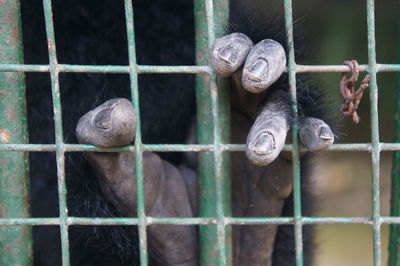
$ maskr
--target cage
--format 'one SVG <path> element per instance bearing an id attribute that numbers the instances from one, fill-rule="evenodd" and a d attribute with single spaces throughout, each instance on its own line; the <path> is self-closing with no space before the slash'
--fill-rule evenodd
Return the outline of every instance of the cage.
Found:
<path id="1" fill-rule="evenodd" d="M 29 265 L 32 261 L 32 241 L 30 227 L 36 225 L 56 225 L 60 227 L 63 265 L 70 265 L 68 227 L 74 225 L 138 225 L 141 265 L 148 265 L 146 228 L 153 224 L 195 224 L 200 226 L 200 260 L 202 265 L 230 265 L 232 261 L 230 237 L 232 225 L 289 224 L 295 227 L 296 265 L 303 265 L 302 234 L 303 226 L 311 224 L 366 224 L 373 228 L 373 243 L 374 265 L 381 265 L 381 225 L 391 224 L 390 265 L 398 265 L 399 205 L 399 169 L 400 131 L 396 131 L 395 143 L 381 143 L 379 136 L 378 95 L 377 72 L 400 72 L 400 65 L 376 63 L 374 0 L 367 0 L 368 48 L 368 64 L 359 66 L 361 71 L 366 71 L 371 75 L 370 86 L 371 116 L 371 143 L 334 144 L 329 150 L 362 151 L 371 153 L 372 167 L 372 217 L 306 217 L 301 214 L 300 163 L 299 155 L 302 148 L 298 141 L 298 126 L 294 123 L 292 145 L 285 145 L 284 150 L 293 152 L 294 216 L 289 218 L 258 217 L 254 218 L 231 217 L 230 208 L 229 157 L 228 152 L 244 151 L 245 145 L 229 144 L 229 134 L 225 129 L 229 121 L 229 107 L 224 81 L 217 78 L 210 65 L 207 54 L 216 37 L 222 36 L 228 20 L 228 0 L 195 0 L 197 66 L 170 66 L 140 65 L 136 63 L 134 22 L 132 1 L 124 0 L 129 58 L 129 65 L 71 65 L 58 63 L 51 0 L 43 0 L 49 59 L 49 65 L 23 65 L 19 2 L 14 0 L 5 0 L 0 3 L 0 159 L 1 166 L 0 173 L 0 257 L 2 265 Z M 139 111 L 139 101 L 137 75 L 145 73 L 186 73 L 197 74 L 196 91 L 198 102 L 198 139 L 200 144 L 190 145 L 142 144 L 139 119 L 134 145 L 120 148 L 99 148 L 89 145 L 68 144 L 64 142 L 62 124 L 59 81 L 59 74 L 66 72 L 97 73 L 124 73 L 130 76 L 132 100 L 135 109 Z M 138 195 L 138 218 L 84 218 L 68 216 L 66 198 L 65 171 L 65 152 L 96 151 L 103 152 L 130 151 L 135 153 Z M 146 151 L 187 151 L 200 153 L 200 167 L 199 171 L 201 190 L 210 196 L 200 198 L 201 218 L 162 218 L 145 216 L 144 205 L 142 154 Z M 56 144 L 27 144 L 27 133 L 25 108 L 24 72 L 50 72 L 56 137 Z M 60 216 L 56 218 L 29 218 L 28 197 L 29 167 L 27 157 L 27 152 L 55 152 L 57 160 L 58 189 Z M 293 37 L 292 0 L 284 0 L 288 58 L 287 72 L 289 77 L 290 90 L 293 103 L 292 110 L 297 120 L 296 87 L 296 73 L 349 72 L 349 67 L 341 65 L 300 65 L 295 62 Z M 379 183 L 381 151 L 394 151 L 392 190 L 392 217 L 380 215 Z M 216 243 L 219 251 L 211 256 L 211 243 Z M 399 110 L 396 106 L 396 129 L 399 123 Z"/>

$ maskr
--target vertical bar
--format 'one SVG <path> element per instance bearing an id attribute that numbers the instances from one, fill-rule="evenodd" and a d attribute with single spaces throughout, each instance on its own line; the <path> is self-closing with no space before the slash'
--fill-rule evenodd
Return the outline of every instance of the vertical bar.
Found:
<path id="1" fill-rule="evenodd" d="M 136 51 L 135 48 L 134 16 L 132 4 L 132 0 L 124 0 L 125 8 L 125 12 L 127 32 L 130 80 L 131 88 L 131 97 L 137 116 L 137 124 L 135 140 L 135 159 L 136 171 L 137 193 L 137 207 L 138 221 L 139 241 L 140 265 L 144 266 L 148 265 L 147 241 L 146 226 L 147 226 L 145 210 L 143 174 L 143 169 L 142 152 L 143 152 L 141 136 L 141 125 L 140 112 L 138 88 L 137 73 Z"/>
<path id="2" fill-rule="evenodd" d="M 294 222 L 296 258 L 296 266 L 303 266 L 303 253 L 302 230 L 301 194 L 300 158 L 299 155 L 298 126 L 297 101 L 296 84 L 296 66 L 294 50 L 293 31 L 293 23 L 292 0 L 284 0 L 285 20 L 288 50 L 288 68 L 289 88 L 292 104 L 293 125 L 292 126 L 293 135 L 292 140 L 292 156 L 293 178 L 293 189 L 294 211 Z"/>
<path id="3" fill-rule="evenodd" d="M 28 153 L 24 152 L 0 152 L 0 218 L 25 218 L 29 217 L 29 184 Z M 27 143 L 28 139 L 26 117 L 26 109 L 24 75 L 21 73 L 0 73 L 0 143 Z M 23 63 L 23 55 L 21 25 L 20 14 L 20 5 L 19 1 L 11 0 L 0 1 L 0 63 Z M 0 265 L 32 265 L 32 239 L 30 226 L 17 226 L 15 227 L 0 227 Z"/>
<path id="4" fill-rule="evenodd" d="M 65 152 L 63 138 L 62 118 L 61 103 L 59 81 L 59 71 L 56 51 L 56 47 L 51 0 L 43 0 L 44 15 L 49 57 L 49 62 L 51 82 L 52 96 L 55 128 L 56 154 L 57 172 L 58 184 L 59 206 L 61 240 L 62 262 L 62 266 L 70 266 L 70 261 L 69 244 L 67 219 L 68 215 L 66 195 L 67 193 L 65 181 Z"/>
<path id="5" fill-rule="evenodd" d="M 213 72 L 210 76 L 197 76 L 196 84 L 198 128 L 198 142 L 202 144 L 214 143 L 214 153 L 203 153 L 199 155 L 200 201 L 200 215 L 204 217 L 218 217 L 217 226 L 200 226 L 200 265 L 232 265 L 231 240 L 231 226 L 226 227 L 224 216 L 231 216 L 230 206 L 229 154 L 223 154 L 221 143 L 229 141 L 229 97 L 226 82 L 222 79 L 218 79 L 218 87 L 216 76 Z M 229 4 L 227 0 L 216 0 L 213 4 L 213 0 L 195 0 L 196 38 L 196 58 L 199 65 L 209 65 L 209 52 L 216 36 L 222 36 L 227 26 L 229 11 Z M 214 164 L 214 168 L 209 167 Z"/>
<path id="6" fill-rule="evenodd" d="M 379 126 L 378 111 L 378 96 L 377 75 L 376 54 L 375 31 L 374 0 L 367 0 L 368 47 L 368 71 L 370 75 L 370 91 L 371 113 L 371 129 L 372 161 L 372 207 L 373 229 L 373 241 L 374 263 L 375 266 L 381 266 L 381 236 L 380 228 L 381 224 L 380 217 L 379 182 L 380 160 Z"/>
<path id="7" fill-rule="evenodd" d="M 199 192 L 199 198 L 200 216 L 205 217 L 216 217 L 216 198 L 214 172 L 213 163 L 213 156 L 211 152 L 200 152 L 198 160 Z M 199 144 L 209 144 L 213 142 L 212 124 L 210 94 L 210 76 L 206 75 L 196 75 L 196 92 L 197 114 L 197 139 Z M 205 65 L 209 64 L 208 53 L 207 30 L 207 22 L 205 16 L 205 0 L 195 0 L 194 4 L 196 35 L 196 61 L 197 65 Z M 200 265 L 217 265 L 217 232 L 215 226 L 199 226 L 200 240 L 199 257 Z"/>
<path id="8" fill-rule="evenodd" d="M 400 216 L 400 151 L 394 151 L 393 154 L 392 170 L 391 189 L 391 194 L 390 215 L 398 217 Z M 389 243 L 389 251 L 388 266 L 400 266 L 400 225 L 396 224 L 390 224 Z M 397 83 L 395 95 L 395 107 L 394 130 L 394 142 L 400 143 L 400 73 L 397 73 Z M 397 35 L 398 43 L 398 62 L 400 62 L 400 24 L 398 24 L 398 37 Z"/>

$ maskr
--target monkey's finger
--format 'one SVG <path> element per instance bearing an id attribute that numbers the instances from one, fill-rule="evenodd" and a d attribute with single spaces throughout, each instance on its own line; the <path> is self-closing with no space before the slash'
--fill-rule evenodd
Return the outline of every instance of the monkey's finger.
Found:
<path id="1" fill-rule="evenodd" d="M 300 125 L 299 134 L 301 142 L 303 143 L 308 150 L 313 151 L 319 151 L 324 150 L 328 148 L 333 144 L 334 140 L 334 136 L 329 126 L 325 122 L 321 120 L 316 118 L 307 117 L 300 120 Z"/>
<path id="2" fill-rule="evenodd" d="M 79 143 L 92 144 L 101 147 L 107 147 L 127 145 L 132 141 L 135 135 L 136 125 L 136 118 L 135 111 L 130 101 L 122 98 L 116 98 L 107 101 L 93 110 L 87 113 L 79 119 L 76 129 L 76 135 Z"/>
<path id="3" fill-rule="evenodd" d="M 223 37 L 216 39 L 211 52 L 211 63 L 214 70 L 220 75 L 224 77 L 230 76 L 235 72 L 241 67 L 242 67 L 247 56 L 250 50 L 253 45 L 252 41 L 245 35 L 241 33 L 232 33 Z"/>
<path id="4" fill-rule="evenodd" d="M 281 44 L 271 39 L 265 39 L 254 46 L 247 57 L 243 70 L 242 81 L 243 87 L 248 91 L 254 93 L 259 93 L 265 90 L 277 80 L 282 74 L 286 65 L 286 58 L 285 51 Z"/>
<path id="5" fill-rule="evenodd" d="M 264 108 L 254 123 L 247 138 L 246 147 L 246 155 L 251 162 L 257 165 L 263 166 L 267 165 L 276 159 L 280 153 L 284 145 L 289 128 L 289 124 L 287 120 L 287 113 L 278 107 L 281 103 L 279 102 L 269 102 Z"/>

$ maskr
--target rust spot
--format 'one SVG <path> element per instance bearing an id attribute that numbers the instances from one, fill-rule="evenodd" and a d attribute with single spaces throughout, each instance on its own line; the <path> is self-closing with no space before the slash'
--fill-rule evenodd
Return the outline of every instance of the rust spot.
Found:
<path id="1" fill-rule="evenodd" d="M 48 42 L 47 40 L 49 50 L 55 50 L 55 44 L 52 40 L 48 39 Z"/>
<path id="2" fill-rule="evenodd" d="M 16 114 L 15 110 L 13 106 L 8 106 L 8 108 L 6 110 L 6 117 L 9 122 L 15 122 L 16 120 L 17 115 Z"/>
<path id="3" fill-rule="evenodd" d="M 8 164 L 9 160 L 9 158 L 5 156 L 4 155 L 3 159 L 0 160 L 0 165 L 4 165 Z"/>
<path id="4" fill-rule="evenodd" d="M 11 139 L 11 136 L 9 131 L 5 129 L 0 129 L 0 143 L 2 144 L 9 143 Z"/>
<path id="5" fill-rule="evenodd" d="M 16 45 L 18 42 L 19 36 L 19 32 L 18 27 L 15 23 L 15 25 L 13 25 L 8 39 L 7 43 L 11 45 Z"/>
<path id="6" fill-rule="evenodd" d="M 4 73 L 6 74 L 7 81 L 11 83 L 14 83 L 18 81 L 18 78 L 19 74 L 17 73 L 9 72 Z"/>
<path id="7" fill-rule="evenodd" d="M 7 213 L 8 213 L 8 209 L 2 205 L 0 205 L 0 217 L 2 218 L 6 217 Z"/>
<path id="8" fill-rule="evenodd" d="M 2 97 L 7 96 L 7 91 L 3 90 L 0 90 L 0 96 L 4 96 Z"/>
<path id="9" fill-rule="evenodd" d="M 208 255 L 211 258 L 215 258 L 218 254 L 218 245 L 219 244 L 215 243 L 212 248 L 212 249 L 209 250 Z"/>

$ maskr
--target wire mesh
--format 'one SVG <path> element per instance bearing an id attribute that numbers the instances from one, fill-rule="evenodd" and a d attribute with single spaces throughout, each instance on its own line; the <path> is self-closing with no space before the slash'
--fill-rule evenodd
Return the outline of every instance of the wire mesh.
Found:
<path id="1" fill-rule="evenodd" d="M 62 262 L 65 266 L 70 265 L 68 231 L 69 225 L 138 225 L 139 231 L 141 265 L 148 265 L 148 259 L 146 227 L 152 224 L 171 224 L 216 226 L 217 230 L 211 231 L 218 246 L 218 253 L 215 258 L 207 258 L 202 264 L 232 265 L 231 252 L 231 244 L 226 237 L 230 232 L 229 225 L 289 224 L 295 227 L 296 265 L 303 265 L 302 226 L 306 224 L 370 224 L 373 229 L 374 266 L 381 266 L 381 224 L 400 224 L 400 217 L 386 217 L 379 214 L 379 168 L 381 151 L 400 151 L 400 143 L 383 143 L 379 142 L 378 103 L 378 87 L 376 77 L 378 72 L 400 72 L 400 64 L 379 64 L 376 62 L 374 0 L 366 0 L 367 7 L 368 45 L 368 65 L 360 65 L 360 71 L 367 71 L 371 76 L 370 84 L 371 118 L 371 143 L 334 144 L 328 151 L 366 151 L 371 153 L 372 167 L 372 217 L 303 217 L 301 211 L 300 184 L 300 166 L 299 153 L 305 149 L 299 145 L 297 122 L 293 128 L 293 144 L 284 146 L 284 151 L 291 151 L 293 156 L 294 196 L 294 217 L 276 217 L 238 218 L 230 217 L 230 210 L 225 201 L 229 196 L 227 177 L 222 167 L 226 162 L 222 156 L 224 152 L 244 151 L 246 146 L 237 144 L 225 144 L 219 132 L 223 126 L 219 111 L 227 106 L 219 104 L 221 89 L 217 89 L 217 80 L 214 72 L 207 62 L 197 66 L 160 66 L 138 65 L 136 61 L 134 23 L 132 1 L 124 0 L 128 41 L 129 65 L 78 65 L 58 64 L 57 60 L 51 0 L 43 0 L 49 58 L 49 65 L 32 65 L 0 63 L 0 72 L 50 72 L 51 80 L 56 140 L 55 144 L 28 144 L 12 143 L 0 144 L 0 151 L 39 152 L 55 152 L 57 159 L 57 169 L 60 217 L 56 218 L 0 218 L 0 226 L 41 225 L 59 225 L 61 230 Z M 132 101 L 135 108 L 139 113 L 139 104 L 137 75 L 143 73 L 187 73 L 204 75 L 210 80 L 208 89 L 211 93 L 210 104 L 212 123 L 208 133 L 212 137 L 195 145 L 164 145 L 142 144 L 139 118 L 134 145 L 115 148 L 98 148 L 91 145 L 65 144 L 63 139 L 59 81 L 57 76 L 62 72 L 107 73 L 126 73 L 130 75 Z M 89 218 L 69 217 L 66 203 L 65 166 L 65 152 L 78 152 L 81 151 L 96 151 L 105 152 L 126 151 L 135 152 L 138 202 L 138 218 Z M 214 191 L 217 204 L 214 215 L 197 218 L 159 218 L 146 216 L 144 209 L 144 201 L 142 155 L 143 151 L 156 151 L 160 152 L 177 151 L 208 152 L 210 157 L 206 161 L 216 169 L 215 174 L 204 176 L 217 184 Z M 297 65 L 295 61 L 293 41 L 292 0 L 284 0 L 285 18 L 288 48 L 288 68 L 284 71 L 288 72 L 291 97 L 293 101 L 292 110 L 296 122 L 297 118 L 296 89 L 296 73 L 314 72 L 350 72 L 349 66 L 339 65 Z M 198 28 L 197 34 L 206 37 L 205 47 L 209 50 L 215 37 L 222 34 L 215 29 L 227 22 L 227 16 L 215 21 L 215 11 L 227 6 L 227 0 L 196 0 L 202 8 L 196 10 L 204 21 L 202 26 Z"/>

